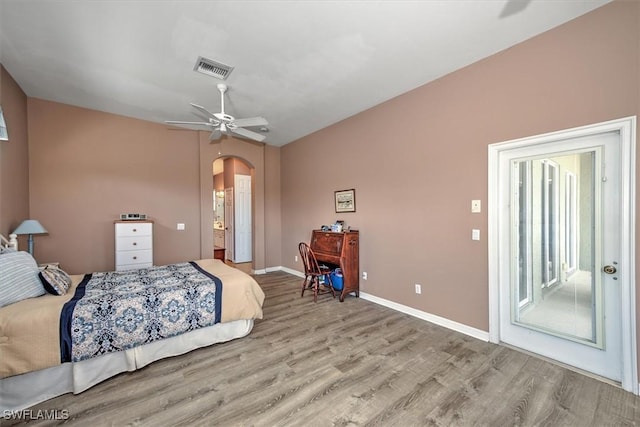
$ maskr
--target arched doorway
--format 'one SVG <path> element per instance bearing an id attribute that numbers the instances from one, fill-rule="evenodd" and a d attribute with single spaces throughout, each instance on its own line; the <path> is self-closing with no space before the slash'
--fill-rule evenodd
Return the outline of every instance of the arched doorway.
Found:
<path id="1" fill-rule="evenodd" d="M 260 273 L 265 272 L 265 208 L 264 204 L 265 196 L 264 167 L 265 158 L 264 151 L 264 145 L 227 137 L 213 143 L 208 138 L 210 133 L 204 132 L 199 132 L 200 187 L 201 191 L 200 203 L 201 215 L 201 258 L 211 258 L 214 251 L 214 236 L 212 230 L 214 219 L 212 188 L 212 166 L 214 161 L 219 158 L 235 158 L 245 163 L 251 171 L 251 264 L 252 273 Z"/>
<path id="2" fill-rule="evenodd" d="M 252 201 L 254 168 L 242 159 L 232 156 L 218 157 L 212 162 L 213 202 L 213 217 L 214 257 L 224 254 L 224 260 L 236 264 L 252 263 L 253 259 L 253 214 Z"/>

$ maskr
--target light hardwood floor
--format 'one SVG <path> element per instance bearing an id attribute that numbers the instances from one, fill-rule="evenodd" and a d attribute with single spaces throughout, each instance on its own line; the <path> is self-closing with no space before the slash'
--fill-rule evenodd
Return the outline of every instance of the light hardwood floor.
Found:
<path id="1" fill-rule="evenodd" d="M 282 272 L 255 276 L 265 291 L 264 320 L 257 321 L 251 335 L 235 341 L 197 350 L 185 355 L 156 362 L 137 372 L 121 374 L 79 395 L 65 395 L 36 406 L 33 410 L 68 410 L 70 417 L 64 424 L 83 426 L 111 425 L 270 426 L 619 426 L 640 425 L 640 399 L 618 388 L 511 349 L 483 342 L 352 296 L 343 303 L 324 294 L 315 305 L 311 293 L 299 296 L 300 279 Z M 41 421 L 29 425 L 53 425 L 54 421 Z"/>

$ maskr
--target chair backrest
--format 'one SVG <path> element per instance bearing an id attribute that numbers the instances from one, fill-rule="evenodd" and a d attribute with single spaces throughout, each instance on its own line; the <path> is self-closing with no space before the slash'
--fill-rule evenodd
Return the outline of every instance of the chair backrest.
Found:
<path id="1" fill-rule="evenodd" d="M 320 269 L 315 255 L 313 251 L 309 245 L 302 241 L 299 245 L 299 249 L 304 266 L 305 270 L 305 274 L 310 275 L 318 275 L 323 274 Z"/>

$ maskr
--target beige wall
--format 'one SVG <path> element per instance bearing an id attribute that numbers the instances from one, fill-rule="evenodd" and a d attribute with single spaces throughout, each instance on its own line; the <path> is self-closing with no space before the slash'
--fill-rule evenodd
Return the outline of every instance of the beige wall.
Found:
<path id="1" fill-rule="evenodd" d="M 302 271 L 302 264 L 294 262 L 298 242 L 309 240 L 312 229 L 339 219 L 360 230 L 360 270 L 368 272 L 368 281 L 360 281 L 362 291 L 488 332 L 487 165 L 487 146 L 492 143 L 633 115 L 640 113 L 640 2 L 615 2 L 555 29 L 283 147 L 281 161 L 283 238 L 282 243 L 283 266 Z M 334 213 L 333 191 L 356 188 L 356 213 L 338 214 Z M 482 214 L 472 214 L 469 207 L 472 199 L 482 199 Z M 481 241 L 471 241 L 472 228 L 481 229 Z M 422 296 L 414 293 L 415 283 L 422 284 Z M 309 170 L 309 163 L 322 164 L 322 169 Z"/>
<path id="2" fill-rule="evenodd" d="M 27 116 L 27 97 L 9 73 L 0 65 L 0 101 L 9 134 L 9 141 L 0 141 L 0 234 L 8 238 L 10 233 L 24 220 L 29 218 L 29 180 Z M 26 248 L 24 239 L 20 238 L 21 247 Z"/>

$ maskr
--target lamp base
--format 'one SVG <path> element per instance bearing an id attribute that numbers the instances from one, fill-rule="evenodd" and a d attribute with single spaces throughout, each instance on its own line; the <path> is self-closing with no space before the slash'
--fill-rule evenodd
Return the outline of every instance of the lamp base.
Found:
<path id="1" fill-rule="evenodd" d="M 29 254 L 33 256 L 34 245 L 33 234 L 29 234 L 27 244 L 28 242 L 28 250 Z"/>

